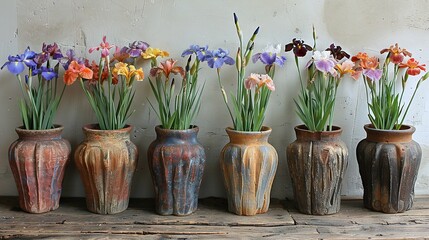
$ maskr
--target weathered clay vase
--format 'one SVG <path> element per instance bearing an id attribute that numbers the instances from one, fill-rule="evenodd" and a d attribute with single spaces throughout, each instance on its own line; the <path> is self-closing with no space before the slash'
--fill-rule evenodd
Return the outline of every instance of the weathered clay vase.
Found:
<path id="1" fill-rule="evenodd" d="M 269 207 L 271 189 L 277 168 L 278 162 L 278 156 L 276 151 L 273 146 L 268 143 L 268 138 L 271 132 L 271 128 L 263 126 L 260 132 L 252 132 L 236 131 L 231 128 L 227 128 L 226 131 L 231 141 L 222 149 L 220 160 L 220 165 L 222 170 L 228 201 L 228 210 L 238 215 L 253 215 L 267 212 Z"/>
<path id="2" fill-rule="evenodd" d="M 77 148 L 75 152 L 75 162 L 80 174 L 85 190 L 87 207 L 89 211 L 100 214 L 112 214 L 121 212 L 127 209 L 128 205 L 132 178 L 136 168 L 138 156 L 137 147 L 130 141 L 130 132 L 132 127 L 128 125 L 125 128 L 117 130 L 100 130 L 97 124 L 83 126 L 83 131 L 85 135 L 85 139 Z"/>
<path id="3" fill-rule="evenodd" d="M 412 140 L 412 135 L 415 131 L 414 127 L 406 125 L 402 125 L 400 130 L 383 130 L 375 129 L 371 124 L 363 126 L 368 136 L 359 143 L 356 151 L 360 174 L 364 188 L 364 206 L 369 209 L 386 213 L 398 213 L 410 210 L 413 204 L 414 192 L 414 187 L 418 172 L 422 155 L 422 152 L 419 144 Z"/>
<path id="4" fill-rule="evenodd" d="M 15 128 L 19 138 L 10 145 L 9 152 L 9 163 L 15 179 L 19 195 L 19 204 L 22 210 L 31 213 L 44 213 L 58 208 L 62 189 L 62 183 L 66 164 L 68 161 L 71 150 L 69 142 L 61 137 L 63 126 L 56 125 L 54 129 L 44 130 L 26 130 L 22 128 Z"/>
<path id="5" fill-rule="evenodd" d="M 287 155 L 288 165 L 294 191 L 294 196 L 299 211 L 306 214 L 321 215 L 332 214 L 337 213 L 340 209 L 341 193 L 341 185 L 348 162 L 348 150 L 346 145 L 340 138 L 342 131 L 340 127 L 334 126 L 332 131 L 313 132 L 308 130 L 305 125 L 295 126 L 296 140 L 287 147 Z"/>
<path id="6" fill-rule="evenodd" d="M 176 130 L 164 129 L 158 126 L 155 129 L 157 136 L 156 140 L 149 145 L 148 152 L 148 161 L 155 191 L 156 213 L 163 215 L 188 215 L 197 210 L 198 200 L 198 196 L 204 170 L 205 162 L 205 152 L 203 147 L 197 140 L 197 136 L 199 129 L 197 126 L 193 126 L 189 129 L 185 130 Z"/>

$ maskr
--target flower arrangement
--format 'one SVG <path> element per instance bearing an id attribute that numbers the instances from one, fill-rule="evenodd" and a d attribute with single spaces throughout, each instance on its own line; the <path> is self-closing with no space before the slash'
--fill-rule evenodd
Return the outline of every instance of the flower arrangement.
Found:
<path id="1" fill-rule="evenodd" d="M 411 53 L 405 49 L 400 48 L 397 43 L 388 48 L 381 50 L 379 54 L 387 53 L 385 60 L 381 67 L 378 57 L 370 56 L 364 52 L 360 52 L 356 55 L 352 57 L 352 61 L 358 65 L 354 68 L 358 74 L 362 74 L 365 86 L 369 119 L 375 128 L 387 130 L 400 129 L 402 125 L 417 91 L 421 83 L 429 77 L 429 72 L 420 77 L 415 86 L 414 91 L 407 104 L 403 100 L 406 85 L 410 76 L 417 76 L 426 71 L 425 64 L 421 64 L 413 58 Z M 400 79 L 401 85 L 400 93 L 397 92 L 398 77 Z"/>
<path id="2" fill-rule="evenodd" d="M 300 81 L 300 91 L 297 99 L 294 99 L 297 109 L 296 111 L 299 117 L 304 123 L 308 130 L 315 132 L 326 131 L 332 131 L 332 126 L 336 96 L 338 87 L 343 77 L 348 74 L 355 78 L 357 77 L 353 68 L 355 64 L 349 59 L 350 55 L 343 51 L 341 47 L 331 44 L 330 47 L 323 51 L 316 51 L 316 33 L 313 27 L 313 34 L 314 46 L 312 47 L 305 43 L 303 40 L 294 38 L 291 43 L 285 45 L 285 52 L 293 51 Z M 312 59 L 306 64 L 307 78 L 306 85 L 304 85 L 303 77 L 300 70 L 299 62 L 299 58 L 304 57 L 310 51 L 312 51 Z"/>
<path id="3" fill-rule="evenodd" d="M 130 43 L 128 47 L 116 48 L 112 58 L 110 58 L 110 50 L 115 46 L 107 43 L 105 35 L 100 45 L 89 49 L 89 53 L 96 51 L 101 51 L 101 56 L 98 64 L 93 60 L 90 64 L 89 60 L 72 60 L 64 75 L 64 80 L 67 85 L 71 85 L 79 78 L 80 84 L 97 118 L 100 130 L 114 130 L 124 128 L 127 121 L 134 111 L 130 111 L 131 104 L 133 100 L 135 92 L 133 86 L 135 81 L 142 81 L 144 77 L 144 73 L 141 67 L 138 69 L 134 66 L 138 58 L 145 56 L 145 51 L 149 49 L 149 45 L 141 41 L 137 41 Z"/>
<path id="4" fill-rule="evenodd" d="M 58 74 L 60 62 L 64 68 L 68 67 L 68 58 L 63 55 L 56 43 L 50 44 L 43 44 L 41 53 L 35 53 L 28 46 L 24 53 L 14 56 L 9 56 L 7 61 L 1 68 L 7 67 L 10 73 L 16 76 L 22 93 L 22 97 L 19 103 L 20 112 L 24 128 L 28 130 L 41 130 L 54 128 L 53 122 L 55 117 L 56 112 L 61 101 L 66 85 L 61 88 L 58 84 Z M 74 52 L 70 49 L 66 54 L 69 58 Z M 24 80 L 20 75 L 24 72 Z"/>
<path id="5" fill-rule="evenodd" d="M 234 22 L 239 40 L 239 45 L 235 60 L 228 56 L 229 52 L 220 48 L 212 51 L 208 50 L 205 55 L 204 59 L 208 64 L 210 68 L 216 68 L 217 72 L 218 81 L 222 94 L 223 98 L 233 122 L 234 130 L 241 131 L 260 131 L 265 117 L 265 113 L 269 100 L 271 92 L 275 90 L 275 86 L 273 80 L 275 72 L 275 65 L 284 66 L 285 57 L 278 55 L 280 51 L 280 47 L 268 46 L 262 53 L 258 53 L 252 56 L 254 45 L 254 41 L 259 31 L 258 26 L 248 41 L 245 48 L 243 44 L 243 35 L 240 28 L 237 15 L 234 12 Z M 228 98 L 224 88 L 221 82 L 220 69 L 223 64 L 232 65 L 235 63 L 237 72 L 237 87 L 235 95 L 231 94 L 232 104 L 232 111 L 228 102 Z M 259 61 L 265 64 L 266 74 L 260 74 L 252 73 L 246 78 L 245 70 L 251 59 L 255 62 Z"/>

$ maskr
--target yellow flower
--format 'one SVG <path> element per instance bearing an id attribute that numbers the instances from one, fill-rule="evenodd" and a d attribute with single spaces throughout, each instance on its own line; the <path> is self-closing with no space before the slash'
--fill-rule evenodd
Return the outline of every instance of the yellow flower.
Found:
<path id="1" fill-rule="evenodd" d="M 113 72 L 114 75 L 121 75 L 125 77 L 126 78 L 126 82 L 129 87 L 130 83 L 131 85 L 133 80 L 142 81 L 144 78 L 144 73 L 142 69 L 143 68 L 136 69 L 134 65 L 129 65 L 125 63 L 119 62 L 117 64 L 116 62 Z"/>
<path id="2" fill-rule="evenodd" d="M 169 55 L 169 53 L 165 51 L 161 50 L 157 48 L 154 48 L 150 47 L 146 49 L 146 51 L 141 53 L 142 57 L 145 59 L 150 59 L 160 57 L 168 57 Z"/>

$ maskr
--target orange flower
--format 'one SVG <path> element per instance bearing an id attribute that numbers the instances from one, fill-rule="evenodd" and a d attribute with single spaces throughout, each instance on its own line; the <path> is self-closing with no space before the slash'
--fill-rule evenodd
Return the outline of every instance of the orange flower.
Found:
<path id="1" fill-rule="evenodd" d="M 398 45 L 398 43 L 394 44 L 396 45 L 392 45 L 388 48 L 384 49 L 379 52 L 382 54 L 388 52 L 389 52 L 389 57 L 392 63 L 397 64 L 403 63 L 402 62 L 405 56 L 411 57 L 413 55 L 405 49 L 401 49 Z"/>
<path id="2" fill-rule="evenodd" d="M 84 64 L 80 64 L 75 61 L 72 61 L 69 66 L 64 75 L 64 81 L 66 85 L 70 85 L 74 83 L 75 82 L 77 78 L 92 79 L 93 75 L 93 71 L 85 66 Z"/>
<path id="3" fill-rule="evenodd" d="M 419 75 L 421 71 L 426 71 L 425 64 L 418 64 L 420 63 L 413 58 L 411 58 L 406 62 L 408 63 L 400 63 L 399 66 L 400 68 L 404 68 L 407 67 L 407 74 L 412 75 L 412 76 Z"/>
<path id="4" fill-rule="evenodd" d="M 366 56 L 366 58 L 361 59 L 361 61 L 360 66 L 364 69 L 376 69 L 378 67 L 379 63 L 378 58 L 374 57 L 370 57 Z"/>
<path id="5" fill-rule="evenodd" d="M 351 60 L 354 62 L 358 62 L 356 61 L 362 60 L 368 58 L 368 57 L 367 53 L 363 52 L 359 52 L 359 53 L 351 58 Z"/>
<path id="6" fill-rule="evenodd" d="M 170 73 L 179 74 L 183 77 L 184 77 L 185 73 L 184 69 L 182 67 L 178 66 L 173 66 L 176 64 L 177 60 L 169 59 L 165 61 L 160 63 L 161 65 L 157 67 L 155 67 L 150 70 L 150 74 L 153 76 L 155 76 L 159 74 L 159 73 L 163 73 L 167 79 L 168 80 Z"/>

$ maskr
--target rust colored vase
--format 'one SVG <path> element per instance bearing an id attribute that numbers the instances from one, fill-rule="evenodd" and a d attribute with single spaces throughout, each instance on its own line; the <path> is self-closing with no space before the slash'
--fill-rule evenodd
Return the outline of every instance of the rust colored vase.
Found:
<path id="1" fill-rule="evenodd" d="M 406 125 L 402 125 L 400 130 L 383 130 L 375 129 L 371 124 L 363 126 L 368 136 L 359 143 L 356 151 L 360 174 L 364 188 L 364 206 L 369 209 L 386 213 L 398 213 L 410 210 L 413 204 L 414 192 L 414 187 L 418 172 L 422 155 L 420 145 L 412 139 L 412 135 L 415 131 L 414 127 Z"/>
<path id="2" fill-rule="evenodd" d="M 71 150 L 69 142 L 61 137 L 63 126 L 56 125 L 54 129 L 44 130 L 26 130 L 22 128 L 15 128 L 19 138 L 10 145 L 9 152 L 9 163 L 15 179 L 19 195 L 19 204 L 22 210 L 31 213 L 44 213 L 58 208 L 62 189 L 62 183 L 66 164 L 68 161 Z"/>
<path id="3" fill-rule="evenodd" d="M 100 130 L 97 124 L 83 126 L 83 131 L 85 135 L 85 139 L 78 147 L 75 152 L 75 162 L 80 174 L 85 190 L 87 207 L 89 211 L 100 214 L 113 214 L 121 212 L 127 209 L 128 205 L 132 178 L 136 168 L 138 157 L 137 147 L 131 142 L 130 137 L 131 126 L 127 125 L 125 128 L 117 130 Z"/>
<path id="4" fill-rule="evenodd" d="M 271 132 L 271 128 L 263 126 L 260 132 L 254 132 L 236 131 L 231 128 L 227 128 L 226 131 L 229 137 L 230 141 L 222 150 L 220 158 L 220 165 L 222 170 L 228 201 L 228 210 L 238 215 L 253 215 L 267 212 L 269 207 L 271 189 L 277 168 L 278 162 L 278 156 L 276 151 L 273 146 L 268 143 L 268 138 Z"/>
<path id="5" fill-rule="evenodd" d="M 155 198 L 156 212 L 161 215 L 188 215 L 197 210 L 198 200 L 198 196 L 204 170 L 205 162 L 205 152 L 203 147 L 197 140 L 197 136 L 199 129 L 197 126 L 193 126 L 189 129 L 185 130 L 176 130 L 164 129 L 158 126 L 155 129 L 157 137 L 155 141 L 151 143 L 148 149 L 148 159 L 149 167 L 152 177 L 155 193 Z"/>
<path id="6" fill-rule="evenodd" d="M 342 131 L 341 127 L 333 126 L 332 131 L 313 132 L 308 130 L 305 125 L 295 126 L 296 140 L 287 147 L 287 157 L 288 165 L 293 187 L 295 200 L 299 211 L 306 214 L 320 215 L 324 215 L 337 213 L 340 209 L 341 195 L 341 185 L 348 162 L 348 150 L 346 145 L 340 138 Z"/>

